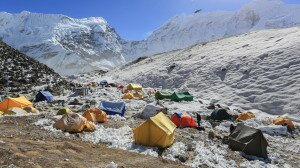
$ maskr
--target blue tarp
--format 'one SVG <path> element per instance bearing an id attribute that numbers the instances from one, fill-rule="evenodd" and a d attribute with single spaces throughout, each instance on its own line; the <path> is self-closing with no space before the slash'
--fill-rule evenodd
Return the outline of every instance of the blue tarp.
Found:
<path id="1" fill-rule="evenodd" d="M 100 109 L 104 111 L 109 115 L 115 115 L 117 114 L 121 116 L 124 116 L 125 111 L 126 111 L 125 107 L 125 103 L 123 102 L 114 102 L 102 101 L 99 106 Z"/>
<path id="2" fill-rule="evenodd" d="M 51 102 L 53 99 L 53 95 L 48 91 L 39 91 L 39 92 L 36 96 L 35 100 L 38 102 L 40 101 L 44 101 Z"/>

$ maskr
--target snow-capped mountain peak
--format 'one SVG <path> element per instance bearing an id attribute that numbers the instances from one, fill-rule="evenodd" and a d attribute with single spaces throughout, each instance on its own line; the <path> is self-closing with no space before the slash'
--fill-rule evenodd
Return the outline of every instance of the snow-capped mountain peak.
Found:
<path id="1" fill-rule="evenodd" d="M 121 52 L 122 48 L 119 42 L 120 37 L 116 33 L 114 29 L 101 17 L 95 17 L 80 19 L 75 19 L 64 15 L 54 14 L 49 14 L 31 13 L 27 11 L 24 11 L 18 14 L 12 14 L 4 12 L 0 13 L 0 39 L 26 54 L 46 64 L 62 75 L 67 75 L 76 73 L 87 72 L 99 69 L 107 70 L 125 61 Z"/>
<path id="2" fill-rule="evenodd" d="M 18 14 L 12 14 L 4 12 L 0 13 L 0 37 L 3 41 L 24 53 L 46 64 L 62 75 L 67 75 L 91 71 L 100 69 L 104 70 L 108 70 L 127 61 L 133 60 L 141 56 L 148 56 L 173 50 L 182 49 L 197 44 L 216 40 L 240 34 L 258 30 L 267 29 L 285 28 L 300 25 L 300 5 L 290 4 L 286 4 L 279 0 L 253 0 L 236 11 L 202 12 L 184 15 L 175 16 L 153 32 L 147 39 L 140 41 L 128 41 L 121 39 L 112 27 L 108 24 L 106 20 L 100 17 L 94 17 L 79 19 L 72 18 L 64 15 L 32 13 L 25 11 Z"/>
<path id="3" fill-rule="evenodd" d="M 185 48 L 192 45 L 204 42 L 207 42 L 248 32 L 265 29 L 284 28 L 300 25 L 300 5 L 286 4 L 279 0 L 253 0 L 236 11 L 231 11 L 203 12 L 177 16 L 173 18 L 156 30 L 145 40 L 136 42 L 130 42 L 125 45 L 125 56 L 129 61 L 140 56 L 148 56 L 168 51 Z"/>

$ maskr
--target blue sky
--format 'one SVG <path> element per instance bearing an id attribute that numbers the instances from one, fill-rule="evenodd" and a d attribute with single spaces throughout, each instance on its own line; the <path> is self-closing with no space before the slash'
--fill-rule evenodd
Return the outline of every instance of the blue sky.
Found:
<path id="1" fill-rule="evenodd" d="M 172 17 L 182 14 L 189 14 L 197 9 L 201 9 L 204 11 L 229 10 L 236 10 L 251 0 L 0 0 L 0 11 L 4 11 L 12 13 L 17 13 L 26 10 L 31 12 L 63 14 L 71 17 L 80 18 L 95 16 L 100 16 L 106 19 L 109 24 L 113 26 L 122 38 L 129 40 L 137 40 L 144 39 L 151 32 L 160 26 Z M 283 0 L 287 3 L 300 3 L 300 0 Z"/>

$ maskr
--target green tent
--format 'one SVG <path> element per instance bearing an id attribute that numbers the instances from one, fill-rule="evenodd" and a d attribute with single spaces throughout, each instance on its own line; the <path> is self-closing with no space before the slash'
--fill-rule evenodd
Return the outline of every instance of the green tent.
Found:
<path id="1" fill-rule="evenodd" d="M 233 131 L 229 136 L 229 146 L 232 150 L 237 151 L 241 151 L 247 154 L 256 156 L 261 157 L 267 158 L 267 149 L 268 143 L 263 134 L 261 130 L 246 126 L 242 123 L 239 123 Z"/>
<path id="2" fill-rule="evenodd" d="M 72 112 L 69 108 L 64 108 L 60 109 L 57 113 L 57 115 L 63 115 L 67 113 Z"/>
<path id="3" fill-rule="evenodd" d="M 191 93 L 187 92 L 180 92 L 182 93 L 178 92 L 174 92 L 171 96 L 171 100 L 176 102 L 183 101 L 193 101 L 193 96 L 189 94 Z"/>
<path id="4" fill-rule="evenodd" d="M 166 91 L 157 91 L 155 94 L 155 98 L 158 100 L 167 99 L 171 99 L 172 92 Z"/>

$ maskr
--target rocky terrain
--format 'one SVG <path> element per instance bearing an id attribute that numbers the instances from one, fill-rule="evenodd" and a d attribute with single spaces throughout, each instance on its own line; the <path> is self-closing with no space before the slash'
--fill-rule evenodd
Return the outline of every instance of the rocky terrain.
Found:
<path id="1" fill-rule="evenodd" d="M 69 88 L 69 83 L 57 74 L 54 70 L 32 58 L 25 55 L 13 48 L 3 42 L 0 41 L 0 67 L 1 71 L 0 78 L 0 91 L 3 92 L 7 90 L 11 93 L 17 93 L 24 94 L 33 93 L 32 89 L 43 86 L 52 86 L 48 89 L 55 88 L 51 90 L 57 94 L 63 90 Z"/>

